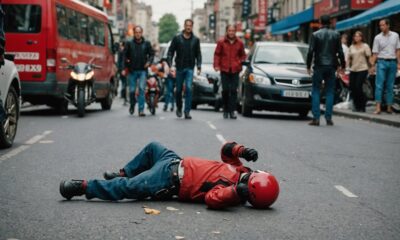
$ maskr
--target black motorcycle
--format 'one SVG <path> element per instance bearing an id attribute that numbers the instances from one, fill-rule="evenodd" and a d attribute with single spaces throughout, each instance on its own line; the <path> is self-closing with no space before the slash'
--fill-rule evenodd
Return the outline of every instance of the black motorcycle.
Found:
<path id="1" fill-rule="evenodd" d="M 68 102 L 77 107 L 79 117 L 83 117 L 85 114 L 85 107 L 96 101 L 96 96 L 93 88 L 94 80 L 94 70 L 103 68 L 92 63 L 94 59 L 90 60 L 89 63 L 79 62 L 74 65 L 70 64 L 67 58 L 61 58 L 62 63 L 68 64 L 68 66 L 59 68 L 72 70 L 70 74 L 70 78 L 68 84 L 67 91 L 65 94 L 65 98 Z"/>

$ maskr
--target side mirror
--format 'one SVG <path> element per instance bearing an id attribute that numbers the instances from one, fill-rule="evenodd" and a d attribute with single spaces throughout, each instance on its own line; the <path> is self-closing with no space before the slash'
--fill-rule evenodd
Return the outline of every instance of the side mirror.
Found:
<path id="1" fill-rule="evenodd" d="M 102 69 L 102 66 L 97 65 L 95 64 L 91 64 L 91 67 L 94 69 Z"/>

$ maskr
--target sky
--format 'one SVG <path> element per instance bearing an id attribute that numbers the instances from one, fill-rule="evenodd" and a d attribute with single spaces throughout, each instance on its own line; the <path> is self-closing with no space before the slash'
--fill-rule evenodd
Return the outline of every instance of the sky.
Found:
<path id="1" fill-rule="evenodd" d="M 191 2 L 193 1 L 193 9 L 200 8 L 204 8 L 204 4 L 206 0 L 142 0 L 139 2 L 143 2 L 147 4 L 152 6 L 153 14 L 153 19 L 151 20 L 158 22 L 161 17 L 166 13 L 170 13 L 174 14 L 177 18 L 178 23 L 181 29 L 186 18 L 190 18 L 191 14 Z"/>

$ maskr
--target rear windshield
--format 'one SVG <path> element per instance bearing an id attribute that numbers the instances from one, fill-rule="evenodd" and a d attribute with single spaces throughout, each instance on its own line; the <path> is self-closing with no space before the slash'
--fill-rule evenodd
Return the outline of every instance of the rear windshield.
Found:
<path id="1" fill-rule="evenodd" d="M 31 5 L 9 4 L 3 4 L 2 6 L 5 13 L 4 26 L 5 32 L 16 33 L 39 33 L 41 29 L 41 5 Z"/>

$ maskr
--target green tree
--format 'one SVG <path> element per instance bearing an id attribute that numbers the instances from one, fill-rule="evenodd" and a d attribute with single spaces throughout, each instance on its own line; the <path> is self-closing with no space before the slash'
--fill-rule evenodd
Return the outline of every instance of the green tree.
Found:
<path id="1" fill-rule="evenodd" d="M 166 43 L 172 40 L 173 37 L 177 34 L 179 27 L 175 15 L 173 14 L 167 13 L 169 14 L 165 14 L 160 18 L 159 23 L 159 43 Z"/>

